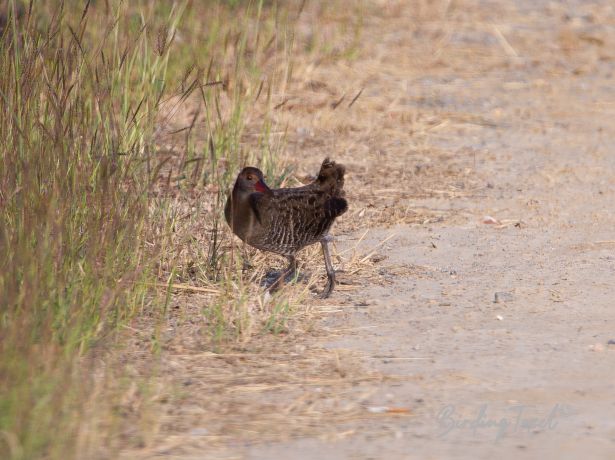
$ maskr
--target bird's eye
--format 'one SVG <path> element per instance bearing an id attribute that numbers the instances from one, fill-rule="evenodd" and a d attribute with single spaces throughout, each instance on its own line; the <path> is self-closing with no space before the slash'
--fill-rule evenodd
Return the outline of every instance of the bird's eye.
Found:
<path id="1" fill-rule="evenodd" d="M 253 178 L 254 177 L 250 174 L 247 175 L 247 180 L 251 181 Z"/>

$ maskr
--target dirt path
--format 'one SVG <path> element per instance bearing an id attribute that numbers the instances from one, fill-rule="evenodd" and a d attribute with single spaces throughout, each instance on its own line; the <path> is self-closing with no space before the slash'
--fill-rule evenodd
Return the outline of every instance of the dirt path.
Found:
<path id="1" fill-rule="evenodd" d="M 348 80 L 365 87 L 362 97 L 368 107 L 385 93 L 394 97 L 394 105 L 412 113 L 431 112 L 442 116 L 422 135 L 428 147 L 452 154 L 435 166 L 455 163 L 459 184 L 452 179 L 442 187 L 448 193 L 420 198 L 399 194 L 392 198 L 398 208 L 430 210 L 432 215 L 447 216 L 424 224 L 405 223 L 387 228 L 372 227 L 359 247 L 368 248 L 394 234 L 378 251 L 379 280 L 365 280 L 363 291 L 350 294 L 338 292 L 329 304 L 345 306 L 328 316 L 321 327 L 346 331 L 327 341 L 327 347 L 358 350 L 365 354 L 365 366 L 396 378 L 374 386 L 360 402 L 366 407 L 408 407 L 410 415 L 385 414 L 345 425 L 334 437 L 302 439 L 238 449 L 247 458 L 576 458 L 612 458 L 615 451 L 615 349 L 615 317 L 613 280 L 615 276 L 615 156 L 612 151 L 615 137 L 614 35 L 615 11 L 609 2 L 567 2 L 567 6 L 534 2 L 463 2 L 431 21 L 407 28 L 413 13 L 410 6 L 386 9 L 380 17 L 366 20 L 364 36 L 375 42 L 369 62 L 359 60 L 348 68 Z M 363 155 L 360 147 L 345 149 L 342 158 L 354 175 L 348 187 L 358 189 L 369 168 L 387 161 L 386 133 L 367 142 L 370 157 Z M 389 164 L 395 180 L 381 178 L 368 186 L 374 200 L 383 199 L 383 189 L 411 189 L 420 179 L 422 164 L 410 151 L 409 155 Z M 438 58 L 419 72 L 415 59 L 422 46 L 439 39 L 443 45 Z M 340 237 L 340 247 L 353 247 L 363 230 Z M 399 60 L 391 63 L 385 51 L 394 47 Z M 484 216 L 492 216 L 500 223 L 484 224 Z"/>

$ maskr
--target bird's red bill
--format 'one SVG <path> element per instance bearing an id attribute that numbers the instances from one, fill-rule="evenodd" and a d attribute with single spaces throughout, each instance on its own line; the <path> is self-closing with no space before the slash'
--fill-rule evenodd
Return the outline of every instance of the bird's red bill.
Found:
<path id="1" fill-rule="evenodd" d="M 265 193 L 266 192 L 269 190 L 262 180 L 261 180 L 257 182 L 256 183 L 254 187 L 257 192 Z"/>

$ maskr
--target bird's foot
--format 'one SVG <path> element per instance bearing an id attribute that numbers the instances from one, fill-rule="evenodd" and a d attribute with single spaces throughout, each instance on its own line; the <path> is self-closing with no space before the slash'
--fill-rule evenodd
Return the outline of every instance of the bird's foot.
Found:
<path id="1" fill-rule="evenodd" d="M 323 291 L 319 294 L 319 298 L 324 299 L 328 298 L 333 290 L 334 287 L 336 283 L 335 276 L 334 272 L 333 274 L 328 274 L 328 280 Z"/>
<path id="2" fill-rule="evenodd" d="M 277 283 L 279 284 L 281 273 L 280 271 L 274 270 L 269 270 L 265 275 L 261 282 L 261 285 L 265 287 L 269 290 Z"/>
<path id="3" fill-rule="evenodd" d="M 324 299 L 328 297 L 331 293 L 335 285 L 335 270 L 334 270 L 328 245 L 333 238 L 329 235 L 325 235 L 321 240 L 321 244 L 323 252 L 326 270 L 328 281 L 323 291 L 320 295 L 320 298 Z"/>

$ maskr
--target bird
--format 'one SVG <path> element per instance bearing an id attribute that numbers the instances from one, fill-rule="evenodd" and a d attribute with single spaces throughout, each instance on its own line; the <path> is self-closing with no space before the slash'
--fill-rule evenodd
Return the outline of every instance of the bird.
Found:
<path id="1" fill-rule="evenodd" d="M 319 173 L 314 181 L 302 187 L 271 189 L 265 182 L 263 173 L 255 167 L 246 167 L 239 173 L 225 206 L 225 218 L 233 233 L 250 246 L 287 257 L 289 264 L 269 289 L 273 291 L 281 286 L 286 278 L 294 276 L 297 269 L 296 254 L 305 247 L 320 242 L 322 248 L 328 281 L 320 297 L 327 298 L 332 292 L 336 281 L 328 244 L 331 240 L 329 231 L 336 218 L 347 212 L 348 205 L 343 188 L 344 182 L 345 167 L 326 158 L 321 165 Z"/>

